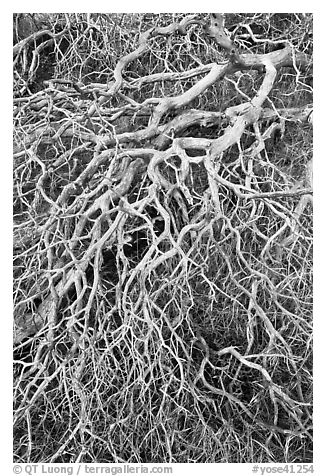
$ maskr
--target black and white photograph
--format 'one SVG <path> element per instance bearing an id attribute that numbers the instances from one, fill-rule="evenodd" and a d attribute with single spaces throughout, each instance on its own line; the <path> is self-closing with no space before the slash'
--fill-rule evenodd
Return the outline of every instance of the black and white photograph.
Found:
<path id="1" fill-rule="evenodd" d="M 289 472 L 313 474 L 313 13 L 233 13 L 16 13 L 12 14 L 13 41 L 13 201 L 13 457 L 14 468 L 43 463 L 54 473 L 77 464 L 117 466 L 157 465 L 157 472 L 172 474 L 164 466 L 176 463 L 252 463 L 252 474 L 262 475 L 260 465 L 287 467 Z M 228 9 L 228 3 L 217 3 L 213 8 Z"/>

